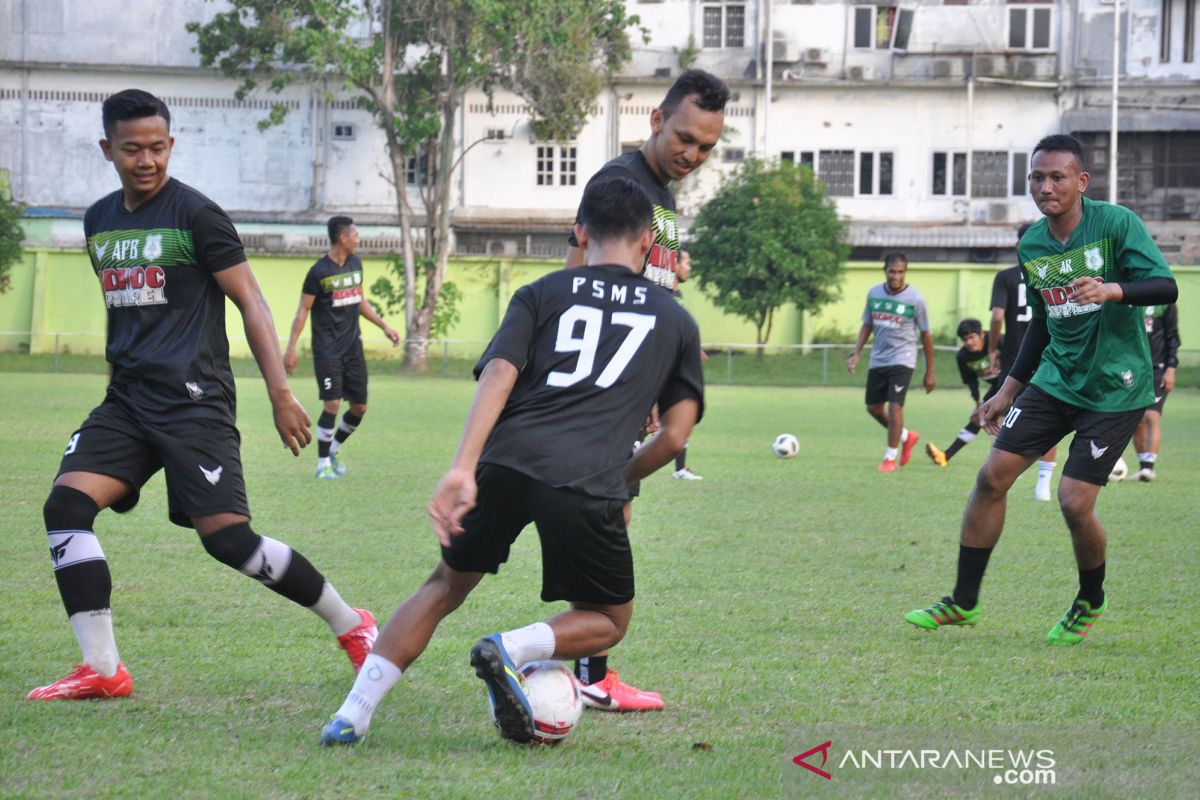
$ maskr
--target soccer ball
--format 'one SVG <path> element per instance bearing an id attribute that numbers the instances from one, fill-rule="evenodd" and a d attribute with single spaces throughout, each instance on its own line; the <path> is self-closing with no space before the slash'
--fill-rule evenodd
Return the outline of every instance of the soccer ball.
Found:
<path id="1" fill-rule="evenodd" d="M 783 433 L 776 437 L 772 444 L 772 448 L 775 455 L 782 459 L 786 459 L 791 458 L 797 455 L 799 447 L 798 439 L 794 435 L 787 433 Z"/>
<path id="2" fill-rule="evenodd" d="M 548 660 L 527 663 L 520 668 L 524 681 L 524 690 L 533 712 L 534 722 L 534 742 L 546 745 L 555 745 L 562 741 L 573 729 L 582 715 L 583 705 L 578 683 L 570 668 L 558 661 Z"/>
<path id="3" fill-rule="evenodd" d="M 1120 457 L 1114 465 L 1109 476 L 1109 481 L 1120 481 L 1127 477 L 1128 473 L 1128 466 L 1123 457 Z"/>

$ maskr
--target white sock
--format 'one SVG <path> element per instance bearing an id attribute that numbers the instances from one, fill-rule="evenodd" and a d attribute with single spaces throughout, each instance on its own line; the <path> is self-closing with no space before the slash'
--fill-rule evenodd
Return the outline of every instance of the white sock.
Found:
<path id="1" fill-rule="evenodd" d="M 310 609 L 325 621 L 336 636 L 340 636 L 348 632 L 362 621 L 358 613 L 346 603 L 332 585 L 326 581 L 319 599 Z"/>
<path id="2" fill-rule="evenodd" d="M 887 447 L 885 448 L 884 461 L 888 460 L 895 461 L 897 457 L 898 452 L 898 448 Z"/>
<path id="3" fill-rule="evenodd" d="M 1150 452 L 1143 453 L 1138 453 L 1138 457 L 1139 461 L 1147 462 L 1152 464 L 1156 462 L 1157 458 L 1156 453 Z"/>
<path id="4" fill-rule="evenodd" d="M 958 434 L 956 438 L 968 444 L 976 438 L 977 434 L 963 427 Z"/>
<path id="5" fill-rule="evenodd" d="M 546 622 L 538 622 L 517 630 L 501 633 L 502 644 L 514 662 L 518 667 L 529 662 L 553 658 L 555 646 L 555 634 Z"/>
<path id="6" fill-rule="evenodd" d="M 335 455 L 340 448 L 342 442 L 335 438 L 333 438 L 330 443 L 330 454 L 331 456 Z"/>
<path id="7" fill-rule="evenodd" d="M 399 680 L 402 675 L 402 670 L 384 657 L 372 653 L 366 658 L 351 690 L 335 715 L 350 721 L 353 725 L 357 734 L 361 736 L 367 732 L 376 708 L 390 690 Z"/>
<path id="8" fill-rule="evenodd" d="M 110 677 L 116 674 L 120 661 L 114 636 L 110 609 L 100 609 L 90 611 L 78 612 L 70 616 L 69 620 L 82 651 L 84 662 L 100 675 Z"/>
<path id="9" fill-rule="evenodd" d="M 907 439 L 909 434 L 909 430 L 905 427 L 901 430 L 899 442 L 904 443 Z"/>
<path id="10" fill-rule="evenodd" d="M 317 463 L 317 469 L 322 470 L 331 467 L 331 461 L 329 457 L 319 457 Z"/>
<path id="11" fill-rule="evenodd" d="M 1035 491 L 1045 490 L 1049 490 L 1052 477 L 1056 462 L 1050 461 L 1040 461 L 1038 463 L 1038 476 Z"/>

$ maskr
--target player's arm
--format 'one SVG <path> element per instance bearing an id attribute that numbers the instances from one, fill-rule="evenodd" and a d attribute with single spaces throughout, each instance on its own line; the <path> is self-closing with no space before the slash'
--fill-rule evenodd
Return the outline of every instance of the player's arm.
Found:
<path id="1" fill-rule="evenodd" d="M 923 382 L 924 387 L 927 393 L 932 392 L 936 385 L 936 380 L 934 368 L 934 345 L 930 331 L 926 330 L 921 332 L 926 367 Z"/>
<path id="2" fill-rule="evenodd" d="M 443 546 L 449 546 L 451 535 L 462 533 L 461 519 L 476 503 L 475 473 L 483 449 L 511 393 L 519 374 L 517 367 L 503 358 L 492 358 L 482 370 L 455 457 L 450 468 L 440 481 L 428 505 L 428 510 L 435 532 Z"/>
<path id="3" fill-rule="evenodd" d="M 676 402 L 659 415 L 659 431 L 648 443 L 639 448 L 626 472 L 626 482 L 630 484 L 643 479 L 673 460 L 684 448 L 698 419 L 700 406 L 695 398 L 685 398 Z"/>
<path id="4" fill-rule="evenodd" d="M 398 346 L 400 339 L 399 334 L 385 322 L 375 310 L 369 301 L 365 298 L 361 301 L 360 308 L 360 314 L 375 325 L 382 330 L 385 335 L 394 347 Z"/>
<path id="5" fill-rule="evenodd" d="M 1175 304 L 1169 304 L 1164 310 L 1161 320 L 1164 327 L 1164 366 L 1165 364 L 1163 383 L 1166 391 L 1172 391 L 1175 385 L 1176 371 L 1178 364 L 1178 352 L 1181 342 L 1178 326 L 1178 312 Z"/>
<path id="6" fill-rule="evenodd" d="M 266 384 L 273 411 L 276 429 L 285 446 L 298 456 L 301 449 L 311 442 L 310 419 L 302 406 L 293 396 L 288 385 L 271 312 L 248 263 L 244 261 L 231 267 L 212 273 L 219 286 L 240 311 L 249 345 Z"/>
<path id="7" fill-rule="evenodd" d="M 861 352 L 865 346 L 873 330 L 871 323 L 864 323 L 861 327 L 856 341 L 854 351 L 849 357 L 847 363 L 848 372 L 852 375 L 856 374 L 856 368 L 859 361 Z"/>
<path id="8" fill-rule="evenodd" d="M 302 293 L 299 305 L 293 320 L 288 344 L 285 351 L 283 362 L 287 373 L 293 373 L 297 365 L 296 347 L 299 338 L 303 331 L 306 321 L 315 301 L 315 295 Z"/>
<path id="9" fill-rule="evenodd" d="M 1176 301 L 1178 294 L 1177 284 L 1173 278 L 1157 276 L 1125 282 L 1104 282 L 1092 277 L 1083 276 L 1072 282 L 1071 300 L 1077 304 L 1084 305 L 1094 303 L 1098 305 L 1109 302 L 1140 306 L 1157 305 L 1165 305 Z"/>
<path id="10" fill-rule="evenodd" d="M 992 307 L 989 331 L 989 351 L 990 371 L 994 373 L 1000 369 L 1000 349 L 1002 338 L 1002 330 L 1005 313 L 1005 307 Z"/>

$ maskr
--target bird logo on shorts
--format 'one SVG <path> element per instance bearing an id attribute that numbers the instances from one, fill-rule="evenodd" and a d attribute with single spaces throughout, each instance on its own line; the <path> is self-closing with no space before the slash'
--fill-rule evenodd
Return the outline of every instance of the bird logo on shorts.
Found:
<path id="1" fill-rule="evenodd" d="M 1090 441 L 1091 454 L 1094 460 L 1098 460 L 1109 448 L 1108 446 L 1098 447 L 1094 440 Z"/>
<path id="2" fill-rule="evenodd" d="M 215 486 L 221 478 L 223 467 L 218 466 L 212 470 L 205 469 L 202 465 L 198 465 L 199 468 L 211 485 Z"/>

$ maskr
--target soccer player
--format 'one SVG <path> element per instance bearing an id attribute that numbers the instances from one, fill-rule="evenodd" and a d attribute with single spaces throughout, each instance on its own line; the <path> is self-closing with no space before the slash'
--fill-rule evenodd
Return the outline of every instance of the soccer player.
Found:
<path id="1" fill-rule="evenodd" d="M 83 663 L 64 679 L 31 691 L 29 699 L 74 699 L 126 696 L 133 691 L 132 679 L 119 657 L 112 626 L 110 570 L 94 530 L 94 519 L 103 508 L 126 513 L 138 503 L 141 488 L 159 469 L 165 470 L 170 521 L 196 530 L 207 553 L 313 612 L 327 623 L 357 670 L 377 633 L 371 613 L 350 607 L 305 557 L 282 542 L 256 533 L 251 527 L 235 423 L 235 390 L 225 330 L 225 297 L 241 311 L 251 349 L 266 382 L 277 432 L 294 455 L 311 440 L 307 415 L 288 389 L 271 316 L 231 221 L 217 205 L 167 173 L 173 143 L 169 112 L 163 101 L 141 90 L 125 90 L 105 99 L 101 110 L 105 137 L 98 142 L 105 158 L 113 163 L 123 188 L 92 204 L 83 218 L 87 248 L 108 308 L 107 358 L 111 375 L 105 399 L 70 438 L 43 511 L 55 577 L 70 622 L 83 653 Z"/>
<path id="2" fill-rule="evenodd" d="M 367 370 L 359 325 L 360 315 L 379 327 L 395 348 L 401 337 L 377 313 L 363 295 L 363 266 L 356 254 L 359 241 L 358 230 L 350 216 L 333 216 L 327 224 L 331 245 L 329 252 L 311 267 L 304 280 L 300 302 L 294 318 L 284 360 L 288 373 L 294 372 L 297 363 L 296 346 L 310 310 L 313 316 L 312 349 L 319 396 L 324 407 L 317 423 L 318 458 L 316 478 L 335 479 L 345 474 L 345 465 L 338 462 L 336 455 L 339 449 L 360 424 L 367 410 Z M 343 396 L 350 401 L 350 407 L 337 425 L 337 416 Z"/>
<path id="3" fill-rule="evenodd" d="M 1179 336 L 1177 306 L 1172 304 L 1148 306 L 1144 311 L 1144 320 L 1154 372 L 1154 402 L 1146 411 L 1134 434 L 1133 439 L 1139 462 L 1139 471 L 1133 476 L 1142 482 L 1152 482 L 1156 477 L 1155 471 L 1161 439 L 1161 417 L 1167 395 L 1173 390 L 1178 362 L 1177 353 L 1181 342 Z"/>
<path id="4" fill-rule="evenodd" d="M 1172 273 L 1138 217 L 1127 209 L 1084 197 L 1089 181 L 1080 143 L 1068 135 L 1051 135 L 1038 142 L 1031 159 L 1030 192 L 1043 216 L 1018 243 L 1018 254 L 1026 276 L 1033 316 L 1013 367 L 997 394 L 978 408 L 975 417 L 985 430 L 998 436 L 979 474 L 962 520 L 957 579 L 953 593 L 928 608 L 907 612 L 906 621 L 924 628 L 977 623 L 980 619 L 979 588 L 990 556 L 1003 531 L 1008 489 L 1039 455 L 1070 432 L 1074 433 L 1057 496 L 1072 539 L 1079 575 L 1079 590 L 1067 611 L 1046 637 L 1054 645 L 1078 645 L 1108 607 L 1105 592 L 1106 534 L 1094 508 L 1098 494 L 1153 398 L 1152 368 L 1140 307 L 1174 302 L 1178 292 Z"/>
<path id="5" fill-rule="evenodd" d="M 669 184 L 686 179 L 708 159 L 719 140 L 724 124 L 724 109 L 730 98 L 730 90 L 720 78 L 702 70 L 694 69 L 683 72 L 671 86 L 660 105 L 650 115 L 651 135 L 641 147 L 610 160 L 589 180 L 589 184 L 615 176 L 630 178 L 646 191 L 653 205 L 654 244 L 647 256 L 642 273 L 645 278 L 669 290 L 677 290 L 682 253 L 675 199 Z M 575 673 L 581 684 L 585 706 L 602 711 L 660 710 L 664 706 L 660 693 L 641 690 L 622 681 L 618 672 L 607 667 L 607 652 L 580 659 L 575 665 Z M 568 268 L 581 266 L 584 262 L 584 252 L 572 233 L 566 263 Z M 686 466 L 686 453 L 681 451 L 673 477 L 686 480 L 699 479 Z M 631 515 L 631 507 L 625 511 L 627 525 Z M 635 486 L 630 495 L 635 497 L 640 490 Z"/>
<path id="6" fill-rule="evenodd" d="M 997 389 L 997 374 L 989 355 L 989 336 L 983 332 L 982 324 L 978 319 L 968 318 L 961 321 L 957 329 L 957 334 L 963 344 L 956 353 L 956 363 L 963 383 L 968 387 L 976 407 L 980 405 L 979 383 L 981 379 L 987 382 L 989 388 L 983 399 L 990 399 Z M 944 452 L 931 443 L 926 445 L 926 451 L 938 466 L 945 467 L 957 452 L 975 438 L 981 427 L 973 420 L 969 420 L 966 426 L 960 431 L 955 440 Z"/>
<path id="7" fill-rule="evenodd" d="M 847 362 L 849 374 L 855 374 L 862 350 L 873 332 L 876 339 L 871 352 L 866 391 L 866 412 L 888 430 L 883 462 L 876 469 L 881 472 L 896 472 L 899 454 L 899 466 L 909 463 L 913 448 L 919 438 L 919 434 L 904 427 L 903 405 L 916 364 L 918 335 L 922 343 L 925 360 L 924 387 L 927 393 L 935 389 L 934 352 L 925 299 L 917 290 L 906 283 L 907 259 L 903 253 L 889 253 L 884 260 L 885 282 L 870 288 L 862 317 L 863 322 L 854 349 Z"/>
<path id="8" fill-rule="evenodd" d="M 580 657 L 608 648 L 622 639 L 631 618 L 634 589 L 632 558 L 622 514 L 628 485 L 671 461 L 704 409 L 697 324 L 666 292 L 638 277 L 653 241 L 650 200 L 636 182 L 616 177 L 586 187 L 574 233 L 586 254 L 586 267 L 554 272 L 516 291 L 500 328 L 474 370 L 479 381 L 455 458 L 428 505 L 443 556 L 425 583 L 399 607 L 386 624 L 343 705 L 322 732 L 321 744 L 354 744 L 366 733 L 377 704 L 428 644 L 439 622 L 461 604 L 486 573 L 496 573 L 523 527 L 534 522 L 542 544 L 544 601 L 567 600 L 571 608 L 543 622 L 481 638 L 471 650 L 471 663 L 487 687 L 502 737 L 527 743 L 534 735 L 530 706 L 522 691 L 519 667 L 529 661 Z M 660 409 L 660 431 L 630 459 L 629 446 L 656 400 Z"/>
<path id="9" fill-rule="evenodd" d="M 687 251 L 681 249 L 676 264 L 676 284 L 673 294 L 678 301 L 682 296 L 681 285 L 689 279 L 691 271 L 691 260 Z M 672 477 L 676 480 L 697 481 L 704 480 L 701 476 L 691 470 L 686 464 L 688 448 L 687 443 L 676 457 Z M 701 349 L 701 362 L 707 360 L 707 355 Z"/>

